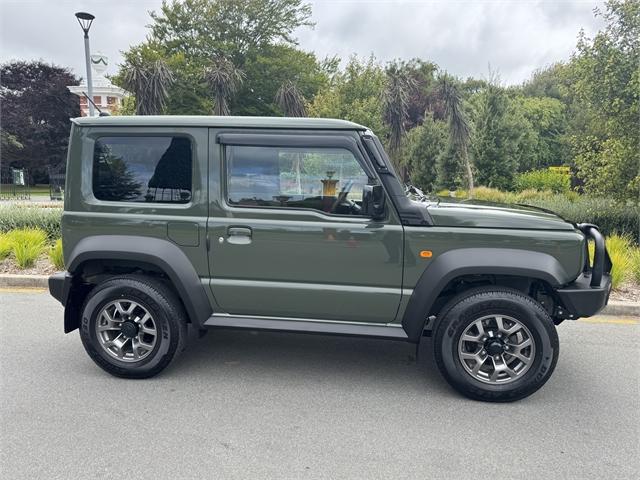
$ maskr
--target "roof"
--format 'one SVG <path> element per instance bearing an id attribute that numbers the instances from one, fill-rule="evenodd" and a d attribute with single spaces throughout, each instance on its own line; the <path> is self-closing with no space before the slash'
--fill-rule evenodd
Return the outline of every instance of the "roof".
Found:
<path id="1" fill-rule="evenodd" d="M 339 130 L 367 130 L 364 126 L 344 120 L 319 118 L 268 117 L 231 116 L 167 116 L 102 116 L 72 118 L 73 123 L 83 126 L 143 126 L 188 127 L 227 127 L 250 128 L 285 128 Z"/>

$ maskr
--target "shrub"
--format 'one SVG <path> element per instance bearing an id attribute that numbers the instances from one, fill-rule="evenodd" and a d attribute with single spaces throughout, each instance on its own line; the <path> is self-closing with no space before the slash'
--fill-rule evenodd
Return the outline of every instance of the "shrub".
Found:
<path id="1" fill-rule="evenodd" d="M 631 238 L 621 235 L 612 235 L 606 238 L 606 245 L 613 265 L 611 272 L 612 287 L 616 289 L 630 277 L 631 263 Z M 590 258 L 593 262 L 594 252 L 594 246 L 592 241 L 589 245 Z"/>
<path id="2" fill-rule="evenodd" d="M 6 234 L 0 234 L 0 261 L 3 260 L 11 253 L 12 249 L 12 243 L 10 237 Z"/>
<path id="3" fill-rule="evenodd" d="M 550 191 L 554 193 L 564 193 L 570 191 L 570 175 L 545 169 L 546 170 L 536 170 L 523 173 L 516 176 L 514 184 L 517 191 L 521 191 L 531 189 L 542 191 Z"/>
<path id="4" fill-rule="evenodd" d="M 60 237 L 60 225 L 62 209 L 57 207 L 53 208 L 49 207 L 31 206 L 27 207 L 23 206 L 12 205 L 0 207 L 0 233 L 4 232 L 8 232 L 15 229 L 35 228 L 43 230 L 49 239 L 53 240 Z"/>
<path id="5" fill-rule="evenodd" d="M 62 245 L 62 240 L 58 239 L 51 248 L 49 252 L 49 257 L 52 263 L 56 268 L 58 270 L 64 270 L 64 263 Z"/>
<path id="6" fill-rule="evenodd" d="M 45 249 L 47 239 L 47 235 L 43 230 L 37 229 L 17 229 L 12 231 L 8 234 L 12 247 L 16 262 L 20 268 L 28 268 L 32 266 Z"/>
<path id="7" fill-rule="evenodd" d="M 630 253 L 630 267 L 629 271 L 631 279 L 636 283 L 640 285 L 640 248 L 633 248 Z"/>
<path id="8" fill-rule="evenodd" d="M 554 195 L 546 198 L 541 198 L 525 202 L 529 204 L 550 210 L 570 221 L 577 223 L 590 223 L 598 225 L 603 234 L 608 236 L 616 234 L 628 236 L 635 244 L 640 243 L 640 205 L 632 203 L 620 203 L 608 198 L 594 197 L 583 195 L 574 200 L 562 195 Z"/>
<path id="9" fill-rule="evenodd" d="M 497 189 L 487 187 L 479 186 L 473 190 L 473 198 L 477 200 L 490 202 L 501 203 L 508 203 L 508 194 L 504 192 Z"/>

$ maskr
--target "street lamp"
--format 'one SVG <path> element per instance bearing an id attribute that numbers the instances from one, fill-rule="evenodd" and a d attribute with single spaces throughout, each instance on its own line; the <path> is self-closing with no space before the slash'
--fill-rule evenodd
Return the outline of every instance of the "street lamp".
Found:
<path id="1" fill-rule="evenodd" d="M 84 39 L 87 75 L 87 86 L 89 101 L 89 112 L 90 116 L 94 116 L 93 95 L 92 77 L 90 59 L 89 30 L 95 17 L 91 14 L 86 12 L 77 12 L 75 15 L 84 33 Z"/>

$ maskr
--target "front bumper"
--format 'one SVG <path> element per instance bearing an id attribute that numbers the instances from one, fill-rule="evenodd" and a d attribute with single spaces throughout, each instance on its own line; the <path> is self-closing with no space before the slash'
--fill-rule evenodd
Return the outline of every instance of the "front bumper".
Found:
<path id="1" fill-rule="evenodd" d="M 596 226 L 589 224 L 579 224 L 578 228 L 586 235 L 587 240 L 592 239 L 595 245 L 593 263 L 591 261 L 588 249 L 585 244 L 586 251 L 583 272 L 574 282 L 561 288 L 554 290 L 565 308 L 557 307 L 556 317 L 572 319 L 592 316 L 598 313 L 608 302 L 611 289 L 611 278 L 610 274 L 612 265 L 603 237 Z"/>
<path id="2" fill-rule="evenodd" d="M 574 319 L 592 316 L 596 314 L 607 305 L 611 288 L 611 280 L 610 275 L 603 275 L 600 286 L 594 287 L 590 285 L 591 279 L 590 275 L 583 274 L 568 286 L 555 290 L 564 307 L 564 311 L 560 306 L 556 312 L 557 316 L 561 318 Z"/>

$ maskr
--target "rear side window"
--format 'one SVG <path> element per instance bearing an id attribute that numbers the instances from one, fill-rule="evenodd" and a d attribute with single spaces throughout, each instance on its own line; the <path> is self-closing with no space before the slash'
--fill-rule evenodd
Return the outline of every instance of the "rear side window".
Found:
<path id="1" fill-rule="evenodd" d="M 187 137 L 153 136 L 120 137 L 113 136 L 96 139 L 93 160 L 93 193 L 98 200 L 152 203 L 189 203 L 192 195 L 192 143 Z"/>

